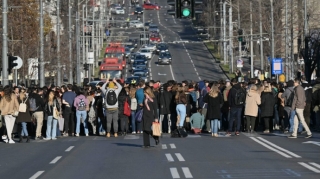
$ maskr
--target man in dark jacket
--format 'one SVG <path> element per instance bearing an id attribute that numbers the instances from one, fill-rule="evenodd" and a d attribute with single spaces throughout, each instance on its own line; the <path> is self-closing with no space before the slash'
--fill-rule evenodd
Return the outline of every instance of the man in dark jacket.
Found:
<path id="1" fill-rule="evenodd" d="M 30 90 L 33 92 L 29 94 L 28 99 L 29 97 L 30 107 L 30 111 L 32 118 L 36 120 L 36 126 L 37 124 L 36 131 L 35 140 L 43 139 L 41 132 L 43 124 L 44 114 L 44 99 L 36 92 L 38 92 L 37 88 L 34 88 Z"/>
<path id="2" fill-rule="evenodd" d="M 172 89 L 173 84 L 171 83 L 167 83 L 162 86 L 161 86 L 159 94 L 160 106 L 160 127 L 161 127 L 160 131 L 171 133 L 171 110 L 173 95 L 171 91 Z M 163 121 L 166 117 L 167 121 L 167 125 L 162 126 Z M 162 130 L 162 128 L 164 128 L 163 131 Z"/>
<path id="3" fill-rule="evenodd" d="M 235 78 L 231 80 L 232 86 L 232 87 L 229 92 L 228 96 L 228 100 L 230 108 L 230 112 L 229 127 L 227 134 L 229 137 L 231 134 L 231 133 L 233 126 L 233 122 L 236 121 L 236 126 L 235 135 L 239 136 L 240 128 L 241 124 L 241 120 L 242 112 L 244 107 L 245 101 L 245 90 L 241 87 L 240 83 L 237 83 L 237 78 L 236 80 Z M 242 95 L 244 94 L 244 99 L 241 99 L 241 101 L 239 101 L 240 98 L 236 95 L 240 95 L 240 93 L 244 93 Z"/>

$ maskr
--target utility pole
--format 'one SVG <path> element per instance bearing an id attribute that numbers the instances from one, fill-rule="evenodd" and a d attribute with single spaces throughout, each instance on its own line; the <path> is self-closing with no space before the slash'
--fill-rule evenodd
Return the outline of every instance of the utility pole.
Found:
<path id="1" fill-rule="evenodd" d="M 308 17 L 307 8 L 307 0 L 304 0 L 304 34 L 306 38 L 309 34 L 308 27 L 308 19 L 307 15 Z"/>
<path id="2" fill-rule="evenodd" d="M 220 14 L 223 14 L 223 4 L 222 0 L 220 0 L 220 13 L 219 11 L 220 19 L 220 56 L 222 56 L 223 52 L 223 15 Z"/>
<path id="3" fill-rule="evenodd" d="M 226 35 L 226 2 L 224 2 L 223 5 L 223 49 L 224 61 L 224 65 L 228 64 L 227 63 L 227 50 Z"/>
<path id="4" fill-rule="evenodd" d="M 288 39 L 288 0 L 285 0 L 285 71 L 286 71 L 285 75 L 287 80 L 289 79 L 289 66 L 288 51 L 288 42 L 289 44 Z"/>
<path id="5" fill-rule="evenodd" d="M 229 46 L 231 63 L 229 61 L 229 63 L 231 67 L 230 69 L 229 67 L 229 73 L 233 73 L 234 71 L 233 66 L 234 68 L 234 63 L 233 48 L 233 29 L 232 14 L 232 4 L 230 3 L 232 3 L 230 0 L 229 15 L 229 38 L 230 38 L 229 42 L 230 42 Z"/>
<path id="6" fill-rule="evenodd" d="M 82 15 L 82 62 L 84 65 L 86 61 L 85 60 L 85 44 L 86 40 L 85 35 L 85 31 L 88 32 L 88 29 L 86 25 L 85 27 L 85 15 L 84 17 L 85 13 L 85 6 L 87 5 L 83 4 Z M 85 74 L 85 70 L 84 73 L 82 74 Z"/>
<path id="7" fill-rule="evenodd" d="M 80 28 L 79 15 L 77 10 L 76 15 L 76 42 L 77 54 L 76 61 L 77 63 L 76 68 L 77 84 L 78 85 L 80 86 L 81 84 L 81 74 L 80 65 L 81 67 L 80 58 Z"/>
<path id="8" fill-rule="evenodd" d="M 8 14 L 7 0 L 3 0 L 2 11 L 2 28 L 3 32 L 2 37 L 3 37 L 2 48 L 2 82 L 3 86 L 7 85 L 9 84 L 8 77 L 8 59 L 7 55 L 8 51 L 7 36 L 7 12 Z"/>
<path id="9" fill-rule="evenodd" d="M 60 19 L 59 21 L 60 15 L 60 0 L 57 0 L 57 86 L 61 86 L 61 70 L 60 53 Z"/>
<path id="10" fill-rule="evenodd" d="M 290 29 L 291 33 L 290 34 L 290 51 L 291 67 L 291 78 L 294 78 L 296 69 L 295 61 L 294 56 L 294 38 L 293 21 L 293 15 L 294 15 L 293 11 L 294 7 L 293 5 L 293 1 L 291 0 L 290 17 L 291 15 L 290 20 L 291 22 L 290 27 L 291 25 Z"/>
<path id="11" fill-rule="evenodd" d="M 69 33 L 69 42 L 68 40 L 69 44 L 69 83 L 72 84 L 73 84 L 73 67 L 72 50 L 72 26 L 71 13 L 72 7 L 71 0 L 69 0 L 68 3 L 69 7 L 68 12 L 68 17 L 69 15 L 68 19 Z"/>
<path id="12" fill-rule="evenodd" d="M 40 87 L 46 86 L 45 85 L 45 81 L 44 76 L 45 78 L 44 67 L 44 49 L 43 44 L 44 46 L 44 40 L 43 35 L 44 37 L 43 26 L 43 0 L 40 0 L 40 53 L 39 66 L 40 68 L 39 73 Z"/>
<path id="13" fill-rule="evenodd" d="M 252 0 L 250 0 L 250 57 L 251 61 L 250 59 L 251 65 L 251 78 L 253 78 L 254 70 L 253 66 L 254 66 L 253 60 L 254 62 L 253 55 L 253 29 L 252 14 Z"/>
<path id="14" fill-rule="evenodd" d="M 264 71 L 264 59 L 263 44 L 263 40 L 262 35 L 263 31 L 262 26 L 262 9 L 261 5 L 262 7 L 261 2 L 263 0 L 259 0 L 259 19 L 260 23 L 259 21 L 260 31 L 260 58 L 261 66 L 261 70 Z"/>
<path id="15" fill-rule="evenodd" d="M 241 22 L 240 15 L 240 0 L 238 0 L 238 29 L 241 29 L 241 23 L 240 20 Z M 242 43 L 239 39 L 239 59 L 241 59 L 242 55 L 241 57 L 242 45 L 241 43 Z"/>
<path id="16" fill-rule="evenodd" d="M 272 75 L 272 63 L 274 56 L 274 15 L 273 4 L 273 0 L 270 0 L 271 4 L 271 50 L 270 65 L 270 75 Z"/>

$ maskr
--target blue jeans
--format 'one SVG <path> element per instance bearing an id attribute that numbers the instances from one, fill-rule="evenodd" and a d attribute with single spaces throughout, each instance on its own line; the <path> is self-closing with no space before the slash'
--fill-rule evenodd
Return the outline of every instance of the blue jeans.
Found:
<path id="1" fill-rule="evenodd" d="M 293 132 L 294 124 L 294 120 L 296 113 L 296 111 L 295 110 L 291 110 L 289 122 L 290 126 L 289 132 L 292 133 Z M 302 132 L 303 128 L 300 121 L 299 120 L 298 131 L 298 132 Z"/>
<path id="2" fill-rule="evenodd" d="M 242 109 L 243 108 L 234 108 L 236 107 L 230 109 L 229 127 L 228 131 L 231 132 L 232 130 L 234 120 L 236 120 L 236 132 L 240 132 L 241 121 Z"/>
<path id="3" fill-rule="evenodd" d="M 81 116 L 83 120 L 83 122 L 85 132 L 85 134 L 88 134 L 89 133 L 88 129 L 87 118 L 87 111 L 78 111 L 77 109 L 76 114 L 77 119 L 76 128 L 76 133 L 79 134 L 80 132 L 80 128 Z"/>
<path id="4" fill-rule="evenodd" d="M 211 129 L 212 133 L 217 134 L 218 132 L 218 131 L 219 125 L 218 127 L 219 123 L 219 120 L 217 119 L 211 119 Z"/>
<path id="5" fill-rule="evenodd" d="M 98 118 L 98 132 L 100 133 L 101 132 L 105 132 L 105 129 L 103 127 L 102 122 L 99 116 Z"/>
<path id="6" fill-rule="evenodd" d="M 47 121 L 47 127 L 46 134 L 46 138 L 56 138 L 56 137 L 57 131 L 56 133 L 57 127 L 57 122 L 58 122 L 57 120 L 52 117 L 54 116 L 48 116 Z"/>
<path id="7" fill-rule="evenodd" d="M 131 110 L 131 122 L 132 132 L 136 132 L 136 123 L 135 118 L 136 110 Z"/>
<path id="8" fill-rule="evenodd" d="M 181 116 L 180 117 L 179 127 L 183 127 L 184 121 L 185 121 L 186 113 L 186 106 L 183 104 L 178 104 L 176 107 L 177 115 Z"/>
<path id="9" fill-rule="evenodd" d="M 26 122 L 22 122 L 21 124 L 22 126 L 21 136 L 28 136 L 27 125 L 27 123 Z"/>

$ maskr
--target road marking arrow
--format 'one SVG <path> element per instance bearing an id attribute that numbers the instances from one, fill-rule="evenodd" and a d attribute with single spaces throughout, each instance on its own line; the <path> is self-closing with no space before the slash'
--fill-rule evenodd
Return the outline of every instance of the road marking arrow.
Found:
<path id="1" fill-rule="evenodd" d="M 158 73 L 159 76 L 165 76 L 167 74 L 164 74 Z"/>
<path id="2" fill-rule="evenodd" d="M 305 142 L 302 142 L 308 144 L 309 143 L 319 146 L 320 146 L 320 142 L 314 141 L 309 141 Z"/>

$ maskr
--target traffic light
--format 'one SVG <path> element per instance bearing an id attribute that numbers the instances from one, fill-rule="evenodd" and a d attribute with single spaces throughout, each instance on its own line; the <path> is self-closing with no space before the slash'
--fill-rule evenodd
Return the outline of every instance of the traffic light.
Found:
<path id="1" fill-rule="evenodd" d="M 18 65 L 15 61 L 16 59 L 17 61 L 17 57 L 9 55 L 8 58 L 8 73 L 10 74 L 12 70 L 12 69 Z"/>
<path id="2" fill-rule="evenodd" d="M 202 14 L 203 12 L 203 7 L 200 6 L 203 4 L 203 0 L 191 0 L 191 14 L 192 18 L 195 18 L 196 16 L 196 14 Z"/>
<path id="3" fill-rule="evenodd" d="M 85 63 L 84 66 L 84 70 L 87 71 L 89 70 L 89 64 Z"/>
<path id="4" fill-rule="evenodd" d="M 181 14 L 180 13 L 181 9 L 180 2 L 181 4 L 181 0 L 167 0 L 167 4 L 172 7 L 171 8 L 170 10 L 167 10 L 167 14 L 170 15 L 172 15 L 176 17 L 177 18 L 181 18 Z"/>
<path id="5" fill-rule="evenodd" d="M 192 8 L 191 4 L 192 4 L 191 0 L 180 0 L 180 5 L 181 9 L 180 13 L 182 14 L 180 16 L 185 18 L 190 17 L 191 17 L 193 13 L 192 12 Z"/>
<path id="6" fill-rule="evenodd" d="M 243 31 L 244 30 L 240 29 L 238 31 L 238 37 L 239 35 L 238 40 L 239 42 L 243 42 L 243 35 L 242 37 L 243 33 Z"/>

